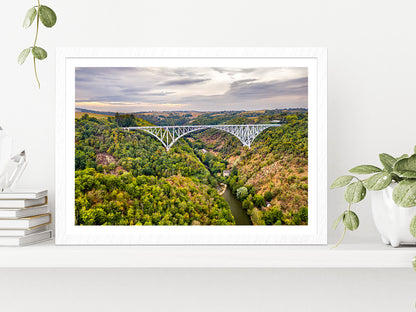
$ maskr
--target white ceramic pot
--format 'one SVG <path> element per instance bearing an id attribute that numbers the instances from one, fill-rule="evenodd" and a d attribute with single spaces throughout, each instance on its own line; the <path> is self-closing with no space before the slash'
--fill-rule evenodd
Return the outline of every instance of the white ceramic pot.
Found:
<path id="1" fill-rule="evenodd" d="M 393 200 L 392 194 L 395 184 L 393 184 L 388 187 L 380 191 L 370 191 L 369 193 L 371 200 L 371 206 L 375 224 L 381 236 L 382 241 L 386 244 L 391 244 L 391 246 L 396 247 L 408 244 L 416 244 L 416 239 L 409 233 L 409 228 L 411 220 L 416 214 L 416 207 L 406 208 L 397 206 Z"/>

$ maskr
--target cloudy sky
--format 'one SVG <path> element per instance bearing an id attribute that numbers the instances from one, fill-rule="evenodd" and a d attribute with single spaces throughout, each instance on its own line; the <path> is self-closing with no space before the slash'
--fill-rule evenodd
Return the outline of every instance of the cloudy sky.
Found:
<path id="1" fill-rule="evenodd" d="M 81 67 L 76 69 L 76 107 L 101 111 L 125 112 L 162 111 L 212 111 L 235 110 L 251 110 L 285 108 L 307 108 L 307 99 L 308 87 L 307 68 L 241 68 L 177 67 L 173 68 L 163 67 L 158 68 L 142 67 Z"/>

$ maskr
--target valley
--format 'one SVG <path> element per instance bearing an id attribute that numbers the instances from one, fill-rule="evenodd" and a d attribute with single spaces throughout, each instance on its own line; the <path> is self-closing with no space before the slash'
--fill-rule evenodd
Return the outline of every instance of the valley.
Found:
<path id="1" fill-rule="evenodd" d="M 306 225 L 308 220 L 308 145 L 307 109 L 282 110 L 203 112 L 152 112 L 110 115 L 98 112 L 76 112 L 76 197 L 76 224 L 81 225 L 229 225 L 242 224 L 265 225 Z M 192 133 L 182 138 L 167 152 L 157 139 L 143 131 L 125 131 L 120 127 L 145 126 L 227 124 L 263 124 L 281 122 L 281 126 L 265 130 L 255 139 L 250 148 L 244 147 L 236 137 L 225 132 L 213 129 Z M 239 202 L 242 210 L 248 217 L 244 221 L 235 222 L 237 218 L 229 207 L 233 200 Z M 224 183 L 227 187 L 227 200 L 217 192 Z"/>

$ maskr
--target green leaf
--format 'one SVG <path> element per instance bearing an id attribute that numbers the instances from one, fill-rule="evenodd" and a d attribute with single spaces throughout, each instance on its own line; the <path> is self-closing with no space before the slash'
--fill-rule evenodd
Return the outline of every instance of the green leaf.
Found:
<path id="1" fill-rule="evenodd" d="M 412 236 L 416 238 L 416 215 L 412 218 L 409 229 L 411 234 L 412 234 Z"/>
<path id="2" fill-rule="evenodd" d="M 416 172 L 414 171 L 403 171 L 399 172 L 393 171 L 393 172 L 398 174 L 400 177 L 405 178 L 416 178 Z"/>
<path id="3" fill-rule="evenodd" d="M 382 171 L 381 169 L 375 166 L 371 165 L 359 165 L 348 171 L 355 174 L 369 174 L 378 172 Z"/>
<path id="4" fill-rule="evenodd" d="M 42 60 L 46 58 L 47 56 L 47 51 L 40 47 L 33 47 L 32 49 L 32 53 L 34 57 L 40 60 Z"/>
<path id="5" fill-rule="evenodd" d="M 393 170 L 393 166 L 396 161 L 397 161 L 396 158 L 388 154 L 384 153 L 380 154 L 379 153 L 379 158 L 384 168 L 389 172 L 390 172 Z"/>
<path id="6" fill-rule="evenodd" d="M 393 199 L 395 203 L 399 206 L 404 207 L 411 207 L 416 206 L 416 179 L 407 179 L 409 180 L 404 180 L 398 183 L 398 185 L 394 188 L 393 193 Z"/>
<path id="7" fill-rule="evenodd" d="M 330 188 L 332 189 L 335 188 L 342 187 L 347 185 L 351 182 L 354 177 L 350 175 L 344 175 L 346 176 L 341 176 L 336 179 L 332 184 Z"/>
<path id="8" fill-rule="evenodd" d="M 343 223 L 348 230 L 352 231 L 356 230 L 359 226 L 359 219 L 357 215 L 352 211 L 346 211 L 343 218 Z"/>
<path id="9" fill-rule="evenodd" d="M 341 221 L 342 220 L 343 220 L 345 214 L 345 210 L 333 223 L 332 228 L 335 230 Z"/>
<path id="10" fill-rule="evenodd" d="M 406 158 L 401 159 L 394 165 L 394 169 L 398 171 L 405 170 L 407 170 L 416 171 L 416 154 Z"/>
<path id="11" fill-rule="evenodd" d="M 399 182 L 404 179 L 402 178 L 397 174 L 393 171 L 393 172 L 390 173 L 392 177 L 392 178 L 395 182 Z"/>
<path id="12" fill-rule="evenodd" d="M 415 271 L 416 269 L 416 258 L 415 256 L 412 260 L 412 264 Z"/>
<path id="13" fill-rule="evenodd" d="M 30 52 L 31 48 L 27 48 L 27 49 L 22 50 L 18 57 L 18 60 L 17 61 L 19 65 L 22 65 L 25 61 Z"/>
<path id="14" fill-rule="evenodd" d="M 405 154 L 401 155 L 401 156 L 397 158 L 397 160 L 401 160 L 402 159 L 410 157 L 407 155 L 409 154 Z"/>
<path id="15" fill-rule="evenodd" d="M 43 25 L 50 28 L 54 26 L 57 20 L 57 17 L 54 11 L 50 8 L 46 6 L 42 5 L 39 7 L 39 11 L 40 19 Z"/>
<path id="16" fill-rule="evenodd" d="M 366 190 L 362 182 L 360 181 L 356 181 L 358 182 L 351 183 L 347 188 L 344 194 L 344 197 L 347 202 L 351 204 L 356 203 L 364 199 L 366 194 Z"/>
<path id="17" fill-rule="evenodd" d="M 400 176 L 408 178 L 416 178 L 416 155 L 412 155 L 412 156 L 398 160 L 394 165 L 394 171 L 398 173 Z"/>
<path id="18" fill-rule="evenodd" d="M 30 27 L 34 20 L 37 14 L 37 11 L 35 7 L 32 7 L 32 8 L 28 10 L 24 19 L 23 26 L 25 28 L 26 28 Z"/>
<path id="19" fill-rule="evenodd" d="M 377 173 L 372 176 L 365 181 L 364 184 L 367 189 L 377 191 L 377 190 L 381 190 L 385 188 L 390 185 L 392 180 L 392 176 L 388 172 L 384 171 L 383 172 Z"/>

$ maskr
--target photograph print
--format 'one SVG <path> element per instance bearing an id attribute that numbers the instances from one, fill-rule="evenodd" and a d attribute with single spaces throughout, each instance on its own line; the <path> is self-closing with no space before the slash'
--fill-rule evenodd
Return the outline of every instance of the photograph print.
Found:
<path id="1" fill-rule="evenodd" d="M 287 227 L 308 225 L 308 67 L 117 67 L 101 67 L 77 66 L 75 72 L 75 226 L 258 226 Z"/>

